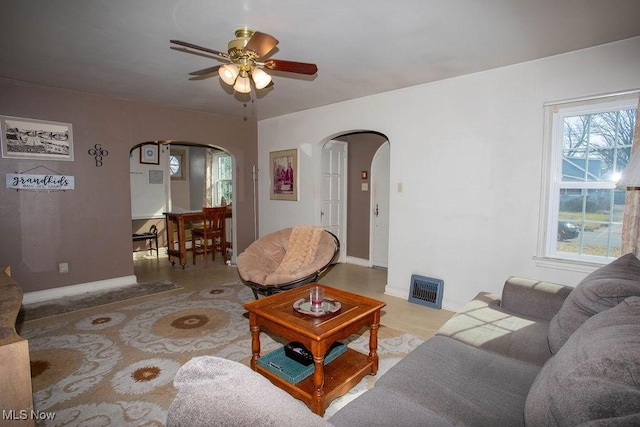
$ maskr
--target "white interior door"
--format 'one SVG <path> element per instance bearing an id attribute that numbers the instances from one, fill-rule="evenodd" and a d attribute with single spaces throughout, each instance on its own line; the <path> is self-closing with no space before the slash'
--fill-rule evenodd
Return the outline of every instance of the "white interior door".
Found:
<path id="1" fill-rule="evenodd" d="M 346 255 L 346 173 L 347 143 L 340 141 L 330 141 L 322 148 L 322 182 L 321 223 L 322 227 L 336 235 L 340 241 L 341 247 L 338 262 L 345 262 Z"/>
<path id="2" fill-rule="evenodd" d="M 389 208 L 390 168 L 390 148 L 388 140 L 379 148 L 373 158 L 371 170 L 372 187 L 371 234 L 370 242 L 371 264 L 374 266 L 388 268 L 389 220 Z"/>

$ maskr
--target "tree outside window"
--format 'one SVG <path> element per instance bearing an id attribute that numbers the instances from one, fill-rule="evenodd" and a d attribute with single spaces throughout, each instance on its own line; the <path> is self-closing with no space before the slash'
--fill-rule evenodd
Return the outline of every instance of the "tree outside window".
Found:
<path id="1" fill-rule="evenodd" d="M 636 117 L 637 101 L 636 97 L 624 99 L 603 99 L 566 106 L 552 106 L 552 145 L 549 212 L 548 218 L 546 255 L 551 257 L 596 262 L 604 262 L 621 255 L 621 236 L 626 190 L 616 188 L 616 183 L 630 158 Z"/>
<path id="2" fill-rule="evenodd" d="M 215 172 L 214 170 L 214 202 L 216 206 L 220 206 L 222 203 L 222 198 L 224 198 L 227 204 L 231 203 L 233 200 L 232 183 L 232 161 L 231 156 L 224 154 L 216 154 L 214 157 Z"/>

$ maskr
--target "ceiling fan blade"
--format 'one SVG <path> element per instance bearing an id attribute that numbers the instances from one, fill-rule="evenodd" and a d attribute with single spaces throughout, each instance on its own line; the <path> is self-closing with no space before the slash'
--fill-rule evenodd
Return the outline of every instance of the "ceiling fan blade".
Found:
<path id="1" fill-rule="evenodd" d="M 200 46 L 190 43 L 177 40 L 170 40 L 171 43 L 175 44 L 189 48 L 202 51 L 205 52 L 227 59 L 229 54 L 218 51 Z"/>
<path id="2" fill-rule="evenodd" d="M 281 60 L 272 59 L 264 62 L 264 66 L 270 70 L 288 72 L 301 74 L 310 75 L 316 74 L 318 70 L 316 64 Z"/>
<path id="3" fill-rule="evenodd" d="M 182 47 L 171 46 L 170 49 L 190 54 L 195 55 L 202 57 L 216 60 L 221 61 L 229 61 L 229 59 L 227 58 L 223 58 L 202 52 L 192 50 Z"/>
<path id="4" fill-rule="evenodd" d="M 260 32 L 255 32 L 245 47 L 246 50 L 250 50 L 256 52 L 259 58 L 263 57 L 273 49 L 280 42 L 272 36 L 268 34 Z"/>
<path id="5" fill-rule="evenodd" d="M 200 76 L 217 72 L 221 65 L 215 65 L 217 66 L 210 67 L 192 72 L 189 73 L 189 75 L 196 76 Z"/>
<path id="6" fill-rule="evenodd" d="M 213 77 L 217 75 L 217 73 L 211 73 L 209 74 L 199 75 L 191 77 L 187 80 L 193 81 L 195 81 L 204 80 Z"/>

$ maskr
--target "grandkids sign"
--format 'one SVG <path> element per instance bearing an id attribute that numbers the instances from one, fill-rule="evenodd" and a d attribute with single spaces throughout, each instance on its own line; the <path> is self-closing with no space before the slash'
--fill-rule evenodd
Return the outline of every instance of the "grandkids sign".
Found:
<path id="1" fill-rule="evenodd" d="M 58 175 L 45 175 L 8 173 L 6 176 L 6 187 L 10 189 L 21 190 L 70 190 L 74 189 L 74 176 Z"/>

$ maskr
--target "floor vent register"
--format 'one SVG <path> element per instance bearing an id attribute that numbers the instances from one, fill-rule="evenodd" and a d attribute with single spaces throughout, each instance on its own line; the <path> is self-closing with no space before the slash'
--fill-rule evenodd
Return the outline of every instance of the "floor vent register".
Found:
<path id="1" fill-rule="evenodd" d="M 411 286 L 408 301 L 422 305 L 438 309 L 441 309 L 442 305 L 443 289 L 444 282 L 439 279 L 432 278 L 416 275 L 411 275 Z"/>

